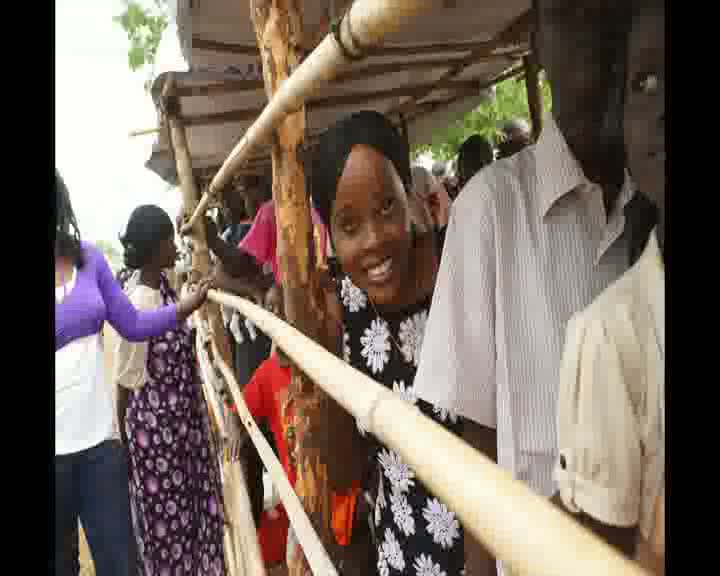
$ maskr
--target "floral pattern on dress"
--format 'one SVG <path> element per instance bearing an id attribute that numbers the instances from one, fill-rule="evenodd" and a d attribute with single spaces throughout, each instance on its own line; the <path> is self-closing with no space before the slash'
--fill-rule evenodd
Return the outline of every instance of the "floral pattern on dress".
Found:
<path id="1" fill-rule="evenodd" d="M 224 526 L 223 502 L 218 457 L 212 441 L 207 410 L 195 366 L 195 355 L 191 332 L 184 326 L 149 341 L 146 370 L 147 378 L 142 388 L 131 393 L 125 421 L 128 443 L 131 514 L 138 541 L 140 567 L 138 571 L 146 576 L 188 574 L 203 576 L 225 576 L 223 544 Z M 166 305 L 177 300 L 164 277 L 160 290 Z"/>
<path id="2" fill-rule="evenodd" d="M 389 353 L 391 349 L 390 336 L 387 324 L 384 320 L 378 318 L 373 320 L 368 328 L 366 328 L 360 339 L 362 347 L 361 356 L 366 359 L 367 366 L 371 369 L 373 375 L 378 373 L 382 373 L 385 366 L 389 359 Z"/>
<path id="3" fill-rule="evenodd" d="M 456 423 L 458 419 L 457 414 L 453 411 L 449 409 L 438 406 L 433 406 L 433 413 L 437 415 L 442 422 L 446 422 L 449 418 L 450 422 Z"/>
<path id="4" fill-rule="evenodd" d="M 460 526 L 455 514 L 449 511 L 445 505 L 440 502 L 437 498 L 428 499 L 427 504 L 422 513 L 427 523 L 426 529 L 428 533 L 432 535 L 434 541 L 446 549 L 451 547 L 454 541 L 460 534 L 459 530 Z"/>
<path id="5" fill-rule="evenodd" d="M 377 467 L 373 483 L 362 488 L 370 494 L 372 523 L 377 554 L 376 573 L 380 576 L 461 576 L 464 564 L 464 544 L 462 528 L 453 514 L 427 490 L 414 471 L 397 453 L 382 444 L 358 424 L 358 428 L 371 445 L 371 456 Z M 337 293 L 343 308 L 343 358 L 354 367 L 374 379 L 429 417 L 457 434 L 462 433 L 462 422 L 451 412 L 437 409 L 416 396 L 413 383 L 419 360 L 431 296 L 401 311 L 379 315 L 373 306 L 368 306 L 369 297 L 342 274 L 337 280 Z"/>
<path id="6" fill-rule="evenodd" d="M 345 307 L 351 312 L 357 312 L 365 308 L 367 304 L 367 297 L 362 290 L 353 284 L 349 277 L 344 277 L 341 284 L 341 289 L 340 296 Z"/>
<path id="7" fill-rule="evenodd" d="M 413 386 L 406 386 L 403 380 L 399 381 L 393 381 L 393 391 L 398 395 L 405 401 L 413 405 L 417 405 L 418 399 Z"/>
<path id="8" fill-rule="evenodd" d="M 427 311 L 422 311 L 408 318 L 400 324 L 399 338 L 401 346 L 401 350 L 406 362 L 410 363 L 417 367 L 419 362 L 425 328 L 427 321 Z"/>
<path id="9" fill-rule="evenodd" d="M 429 555 L 420 554 L 416 559 L 414 563 L 414 567 L 416 571 L 416 576 L 446 576 L 445 570 L 444 572 L 440 565 L 434 562 L 431 556 Z"/>

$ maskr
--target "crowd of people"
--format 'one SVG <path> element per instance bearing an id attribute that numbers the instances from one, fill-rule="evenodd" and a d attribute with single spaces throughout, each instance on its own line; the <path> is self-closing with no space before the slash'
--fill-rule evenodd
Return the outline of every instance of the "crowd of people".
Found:
<path id="1" fill-rule="evenodd" d="M 497 148 L 477 134 L 460 146 L 454 183 L 441 169 L 412 166 L 408 142 L 386 116 L 366 109 L 347 116 L 321 134 L 311 153 L 308 188 L 312 203 L 314 271 L 324 316 L 319 341 L 356 369 L 373 378 L 484 454 L 653 574 L 664 574 L 665 542 L 665 299 L 664 1 L 642 0 L 608 6 L 586 2 L 582 10 L 556 10 L 559 0 L 537 0 L 535 46 L 553 91 L 553 105 L 535 142 L 524 120 L 503 123 Z M 67 190 L 58 174 L 56 257 L 56 574 L 75 574 L 75 526 L 82 521 L 99 575 L 226 574 L 223 553 L 224 509 L 216 441 L 208 423 L 188 317 L 203 304 L 209 286 L 250 297 L 284 318 L 274 205 L 268 178 L 247 181 L 245 190 L 226 194 L 222 227 L 209 219 L 206 238 L 216 266 L 213 274 L 179 299 L 166 272 L 178 258 L 172 219 L 157 206 L 141 206 L 132 213 L 122 238 L 126 270 L 116 280 L 98 249 L 81 240 Z M 331 400 L 321 413 L 321 428 L 333 431 L 333 441 L 322 446 L 334 503 L 331 525 L 343 574 L 476 576 L 513 573 L 465 532 L 454 512 L 427 489 L 414 470 Z M 297 477 L 289 359 L 247 319 L 227 309 L 225 317 L 237 377 L 250 412 L 264 430 L 293 486 Z M 263 558 L 270 571 L 281 574 L 300 551 L 287 515 L 249 442 L 243 452 Z M 105 383 L 100 336 L 105 321 L 117 330 L 112 383 Z M 113 430 L 112 387 L 117 390 L 118 440 Z M 228 419 L 239 429 L 231 400 L 227 399 Z M 453 466 L 438 455 L 438 466 Z"/>

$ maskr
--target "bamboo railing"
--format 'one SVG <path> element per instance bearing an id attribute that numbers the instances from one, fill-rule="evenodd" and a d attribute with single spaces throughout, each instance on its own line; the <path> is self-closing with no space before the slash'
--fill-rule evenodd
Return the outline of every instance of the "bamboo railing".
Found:
<path id="1" fill-rule="evenodd" d="M 350 366 L 288 324 L 249 301 L 226 293 L 210 290 L 208 298 L 214 302 L 234 309 L 248 318 L 265 333 L 318 385 L 361 423 L 364 428 L 401 456 L 431 491 L 458 515 L 466 531 L 476 538 L 496 557 L 505 562 L 517 573 L 538 576 L 646 576 L 646 572 L 579 525 L 567 515 L 477 451 L 375 381 Z M 280 494 L 300 543 L 313 539 L 305 532 L 311 530 L 298 509 L 296 497 L 291 497 L 286 485 Z M 273 461 L 271 472 L 273 481 L 283 487 L 287 481 L 278 460 L 257 441 L 263 460 Z M 231 384 L 231 393 L 238 406 L 244 406 L 241 391 Z M 246 412 L 243 422 L 254 437 L 254 423 Z M 438 453 L 448 462 L 454 466 L 437 466 Z M 316 574 L 334 573 L 323 566 L 312 570 Z M 316 550 L 304 547 L 309 560 Z"/>
<path id="2" fill-rule="evenodd" d="M 539 576 L 607 576 L 642 576 L 645 572 L 578 524 L 565 514 L 494 463 L 373 380 L 354 369 L 291 326 L 259 307 L 239 297 L 211 290 L 208 300 L 237 310 L 273 339 L 306 375 L 359 421 L 365 429 L 402 457 L 436 496 L 442 500 L 458 515 L 467 533 L 472 534 L 496 557 L 508 564 L 514 572 Z M 302 106 L 318 87 L 330 81 L 349 62 L 378 44 L 385 35 L 400 28 L 403 23 L 434 4 L 433 0 L 356 0 L 341 21 L 336 36 L 330 33 L 279 88 L 221 166 L 184 227 L 184 232 L 193 229 L 211 201 L 224 187 L 257 146 L 268 141 L 284 119 Z M 323 546 L 315 546 L 312 527 L 296 496 L 290 491 L 284 473 L 277 460 L 257 435 L 257 428 L 244 407 L 242 395 L 228 367 L 220 364 L 231 394 L 243 416 L 242 420 L 280 490 L 289 517 L 314 573 L 333 574 L 336 570 L 327 564 Z M 436 466 L 438 454 L 454 466 Z"/>

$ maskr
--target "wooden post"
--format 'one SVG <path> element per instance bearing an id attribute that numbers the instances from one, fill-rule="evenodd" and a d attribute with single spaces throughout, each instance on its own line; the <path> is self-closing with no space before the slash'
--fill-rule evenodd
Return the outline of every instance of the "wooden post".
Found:
<path id="1" fill-rule="evenodd" d="M 260 574 L 252 568 L 259 564 L 260 573 L 264 573 L 261 555 L 255 532 L 247 490 L 239 462 L 225 462 L 226 470 L 233 467 L 232 474 L 227 474 L 223 485 L 223 496 L 226 503 L 226 509 L 231 508 L 233 518 L 227 518 L 231 533 L 231 538 L 226 538 L 225 542 L 232 541 L 235 549 L 224 551 L 231 576 L 247 573 Z M 193 173 L 191 158 L 184 127 L 177 114 L 179 110 L 176 105 L 175 84 L 174 76 L 170 72 L 163 90 L 163 96 L 170 135 L 170 143 L 174 153 L 178 177 L 183 200 L 183 209 L 186 216 L 193 213 L 199 200 L 200 196 Z M 206 322 L 209 330 L 214 352 L 218 353 L 228 365 L 232 365 L 232 353 L 229 340 L 223 323 L 219 305 L 209 300 L 195 316 L 197 320 Z M 207 276 L 211 270 L 210 254 L 207 243 L 205 221 L 202 217 L 195 224 L 192 235 L 193 245 L 191 279 L 195 280 Z"/>
<path id="2" fill-rule="evenodd" d="M 273 192 L 277 226 L 277 247 L 287 321 L 310 338 L 317 339 L 319 324 L 319 310 L 310 304 L 311 286 L 314 263 L 312 256 L 312 222 L 303 166 L 300 155 L 305 135 L 305 110 L 304 106 L 282 120 L 272 138 Z M 297 469 L 296 491 L 322 540 L 327 544 L 329 534 L 328 501 L 325 467 L 320 463 L 318 450 L 313 438 L 319 439 L 320 431 L 314 431 L 320 404 L 320 393 L 297 368 L 293 367 L 289 397 L 285 409 L 292 407 L 293 413 L 295 447 L 292 455 Z M 303 53 L 304 42 L 300 0 L 250 0 L 250 6 L 263 68 L 264 85 L 269 101 L 300 63 Z M 292 564 L 288 567 L 290 575 L 305 575 L 307 568 L 303 555 L 295 552 Z"/>
<path id="3" fill-rule="evenodd" d="M 528 103 L 532 125 L 532 132 L 533 140 L 537 141 L 542 128 L 543 100 L 539 77 L 540 68 L 536 52 L 534 51 L 523 58 Z"/>

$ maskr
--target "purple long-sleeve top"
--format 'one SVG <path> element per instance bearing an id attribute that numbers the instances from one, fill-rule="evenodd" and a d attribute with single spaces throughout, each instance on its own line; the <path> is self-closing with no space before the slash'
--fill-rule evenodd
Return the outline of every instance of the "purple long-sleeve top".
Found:
<path id="1" fill-rule="evenodd" d="M 177 310 L 174 304 L 151 311 L 139 311 L 131 303 L 114 277 L 104 256 L 100 250 L 87 242 L 82 243 L 84 264 L 77 272 L 74 288 L 61 303 L 55 305 L 55 330 L 56 352 L 71 341 L 98 333 L 106 320 L 126 340 L 134 342 L 144 341 L 177 327 Z"/>

